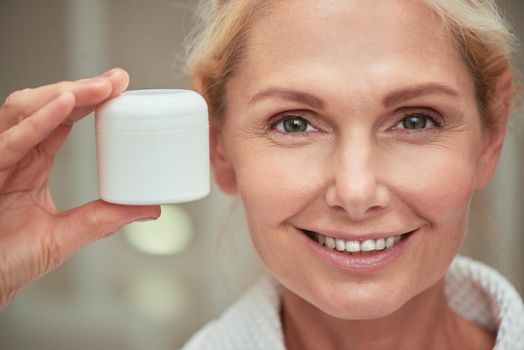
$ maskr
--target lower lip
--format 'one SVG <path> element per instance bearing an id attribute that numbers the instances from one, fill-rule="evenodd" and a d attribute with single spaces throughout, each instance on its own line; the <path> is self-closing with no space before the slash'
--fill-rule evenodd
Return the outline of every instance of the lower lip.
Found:
<path id="1" fill-rule="evenodd" d="M 405 236 L 393 246 L 380 251 L 366 252 L 358 254 L 351 254 L 322 246 L 308 237 L 302 230 L 297 229 L 301 237 L 306 241 L 306 245 L 317 255 L 321 257 L 324 261 L 337 268 L 352 272 L 368 273 L 377 271 L 391 265 L 398 260 L 405 249 L 410 239 L 416 231 L 411 232 Z"/>

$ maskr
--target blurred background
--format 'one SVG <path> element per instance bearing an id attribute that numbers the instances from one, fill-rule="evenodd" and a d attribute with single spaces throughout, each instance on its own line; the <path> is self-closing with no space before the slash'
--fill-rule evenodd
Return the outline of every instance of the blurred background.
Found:
<path id="1" fill-rule="evenodd" d="M 0 312 L 0 349 L 30 350 L 97 349 L 139 349 L 162 350 L 178 348 L 199 328 L 231 304 L 263 271 L 249 239 L 241 205 L 238 199 L 222 195 L 213 183 L 210 197 L 187 204 L 163 206 L 162 218 L 155 222 L 126 225 L 120 232 L 81 251 L 63 265 L 22 292 L 13 303 Z M 189 88 L 189 78 L 183 74 L 184 40 L 195 24 L 197 0 L 0 0 L 0 101 L 4 100 L 10 92 L 62 80 L 72 80 L 95 75 L 116 66 L 125 68 L 131 75 L 130 89 L 159 88 Z M 524 291 L 524 180 L 524 116 L 518 110 L 512 122 L 498 171 L 491 186 L 474 198 L 470 228 L 461 253 L 486 262 L 507 276 L 522 295 Z M 65 210 L 98 198 L 96 168 L 94 120 L 91 116 L 78 123 L 57 158 L 50 182 L 52 192 L 59 208 Z M 524 41 L 524 1 L 499 1 L 514 23 L 518 36 Z"/>

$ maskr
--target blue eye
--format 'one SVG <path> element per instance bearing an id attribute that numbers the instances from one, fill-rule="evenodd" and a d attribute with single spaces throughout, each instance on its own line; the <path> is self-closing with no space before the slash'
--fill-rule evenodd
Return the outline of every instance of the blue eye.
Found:
<path id="1" fill-rule="evenodd" d="M 273 127 L 278 131 L 282 133 L 300 133 L 317 130 L 312 127 L 308 121 L 301 117 L 295 116 L 286 117 L 276 122 Z"/>
<path id="2" fill-rule="evenodd" d="M 396 126 L 396 128 L 403 129 L 412 130 L 425 129 L 429 129 L 438 126 L 434 119 L 423 114 L 419 113 L 414 113 L 408 115 L 399 122 Z"/>

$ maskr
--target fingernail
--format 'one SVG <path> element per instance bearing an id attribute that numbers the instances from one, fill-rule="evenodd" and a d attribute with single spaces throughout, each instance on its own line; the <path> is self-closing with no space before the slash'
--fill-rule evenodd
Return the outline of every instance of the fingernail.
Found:
<path id="1" fill-rule="evenodd" d="M 136 220 L 135 222 L 143 222 L 154 221 L 158 219 L 159 218 L 153 217 L 149 217 L 151 218 L 145 218 Z"/>

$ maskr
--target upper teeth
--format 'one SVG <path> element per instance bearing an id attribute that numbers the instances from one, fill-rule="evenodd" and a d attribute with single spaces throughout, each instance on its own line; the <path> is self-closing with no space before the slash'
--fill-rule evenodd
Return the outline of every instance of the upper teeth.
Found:
<path id="1" fill-rule="evenodd" d="M 317 241 L 321 244 L 331 249 L 335 249 L 339 251 L 358 252 L 363 251 L 365 252 L 377 250 L 382 250 L 387 248 L 391 248 L 394 244 L 400 240 L 400 235 L 387 237 L 378 239 L 371 239 L 359 241 L 360 240 L 346 240 L 330 237 L 316 232 Z"/>

